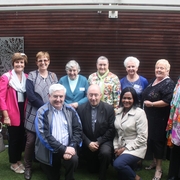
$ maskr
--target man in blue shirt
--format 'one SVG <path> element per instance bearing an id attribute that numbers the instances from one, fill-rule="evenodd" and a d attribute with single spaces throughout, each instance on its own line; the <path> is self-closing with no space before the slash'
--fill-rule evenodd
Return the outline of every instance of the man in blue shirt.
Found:
<path id="1" fill-rule="evenodd" d="M 43 170 L 47 176 L 49 180 L 59 180 L 60 174 L 61 160 L 63 160 L 63 164 L 65 168 L 65 180 L 74 180 L 74 172 L 77 167 L 78 163 L 78 157 L 76 152 L 78 147 L 81 143 L 82 129 L 81 123 L 79 117 L 74 109 L 70 106 L 65 105 L 64 102 L 66 91 L 65 86 L 58 84 L 52 84 L 49 89 L 49 102 L 41 107 L 37 112 L 37 115 L 35 121 L 35 125 L 37 137 L 36 141 L 35 150 L 36 157 L 40 162 Z"/>

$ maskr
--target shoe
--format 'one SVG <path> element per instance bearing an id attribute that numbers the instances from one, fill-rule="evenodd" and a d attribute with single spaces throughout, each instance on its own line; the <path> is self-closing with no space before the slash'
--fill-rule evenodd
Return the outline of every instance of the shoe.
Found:
<path id="1" fill-rule="evenodd" d="M 147 170 L 155 169 L 156 168 L 156 164 L 151 164 L 151 165 L 144 168 Z"/>
<path id="2" fill-rule="evenodd" d="M 153 179 L 151 180 L 161 180 L 163 174 L 162 170 L 156 170 L 155 173 L 155 175 Z M 158 173 L 158 177 L 157 175 Z"/>
<path id="3" fill-rule="evenodd" d="M 22 173 L 24 173 L 24 169 L 23 171 L 18 165 L 15 169 L 11 164 L 10 169 L 12 170 L 16 173 L 24 174 Z"/>
<path id="4" fill-rule="evenodd" d="M 26 180 L 30 180 L 32 175 L 32 173 L 30 169 L 28 168 L 26 168 L 24 172 L 24 177 Z"/>
<path id="5" fill-rule="evenodd" d="M 172 178 L 168 178 L 168 180 L 175 180 L 175 177 L 170 177 Z"/>
<path id="6" fill-rule="evenodd" d="M 25 168 L 23 164 L 22 163 L 18 163 L 19 167 L 23 170 L 25 170 Z"/>
<path id="7" fill-rule="evenodd" d="M 174 176 L 169 178 L 167 179 L 169 180 L 180 180 L 180 178 Z"/>
<path id="8" fill-rule="evenodd" d="M 142 169 L 142 160 L 141 160 L 137 162 L 134 168 L 134 171 L 138 171 Z"/>

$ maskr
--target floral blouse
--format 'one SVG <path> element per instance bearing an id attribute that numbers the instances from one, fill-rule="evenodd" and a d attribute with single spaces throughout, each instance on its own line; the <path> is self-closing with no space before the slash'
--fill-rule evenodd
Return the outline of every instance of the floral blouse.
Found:
<path id="1" fill-rule="evenodd" d="M 119 78 L 114 74 L 110 72 L 109 72 L 105 78 L 104 81 L 104 102 L 108 103 L 109 104 L 114 106 L 114 108 L 117 108 L 119 106 L 120 94 L 120 90 L 121 88 Z M 98 85 L 100 84 L 100 80 L 97 74 L 98 73 L 94 73 L 90 75 L 88 79 L 89 85 L 94 84 L 98 84 Z"/>
<path id="2" fill-rule="evenodd" d="M 171 103 L 171 107 L 170 114 L 167 126 L 167 132 L 168 130 L 167 135 L 168 139 L 174 144 L 178 146 L 180 146 L 180 77 L 179 79 L 174 90 L 173 97 Z M 169 144 L 167 145 L 171 146 L 171 145 L 170 141 Z"/>

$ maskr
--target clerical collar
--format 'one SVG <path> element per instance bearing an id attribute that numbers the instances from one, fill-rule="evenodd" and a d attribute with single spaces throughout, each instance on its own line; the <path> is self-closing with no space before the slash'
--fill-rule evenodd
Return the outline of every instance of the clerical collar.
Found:
<path id="1" fill-rule="evenodd" d="M 92 109 L 94 109 L 98 108 L 99 104 L 96 106 L 92 106 L 91 104 Z"/>

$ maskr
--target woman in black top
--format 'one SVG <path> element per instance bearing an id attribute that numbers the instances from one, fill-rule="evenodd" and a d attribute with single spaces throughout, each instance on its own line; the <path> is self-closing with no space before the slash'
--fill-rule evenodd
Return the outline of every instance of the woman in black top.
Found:
<path id="1" fill-rule="evenodd" d="M 169 78 L 170 65 L 168 61 L 164 59 L 161 59 L 156 62 L 155 69 L 155 75 L 157 77 L 153 79 L 144 91 L 143 94 L 144 105 L 144 109 L 146 113 L 148 121 L 148 148 L 152 151 L 154 158 L 154 160 L 152 164 L 148 167 L 145 169 L 151 169 L 156 167 L 155 175 L 154 176 L 153 180 L 160 180 L 162 175 L 162 170 L 161 165 L 163 157 L 165 145 L 166 137 L 166 131 L 165 131 L 169 115 L 170 107 L 170 103 L 172 98 L 174 86 L 175 85 L 173 81 Z"/>

